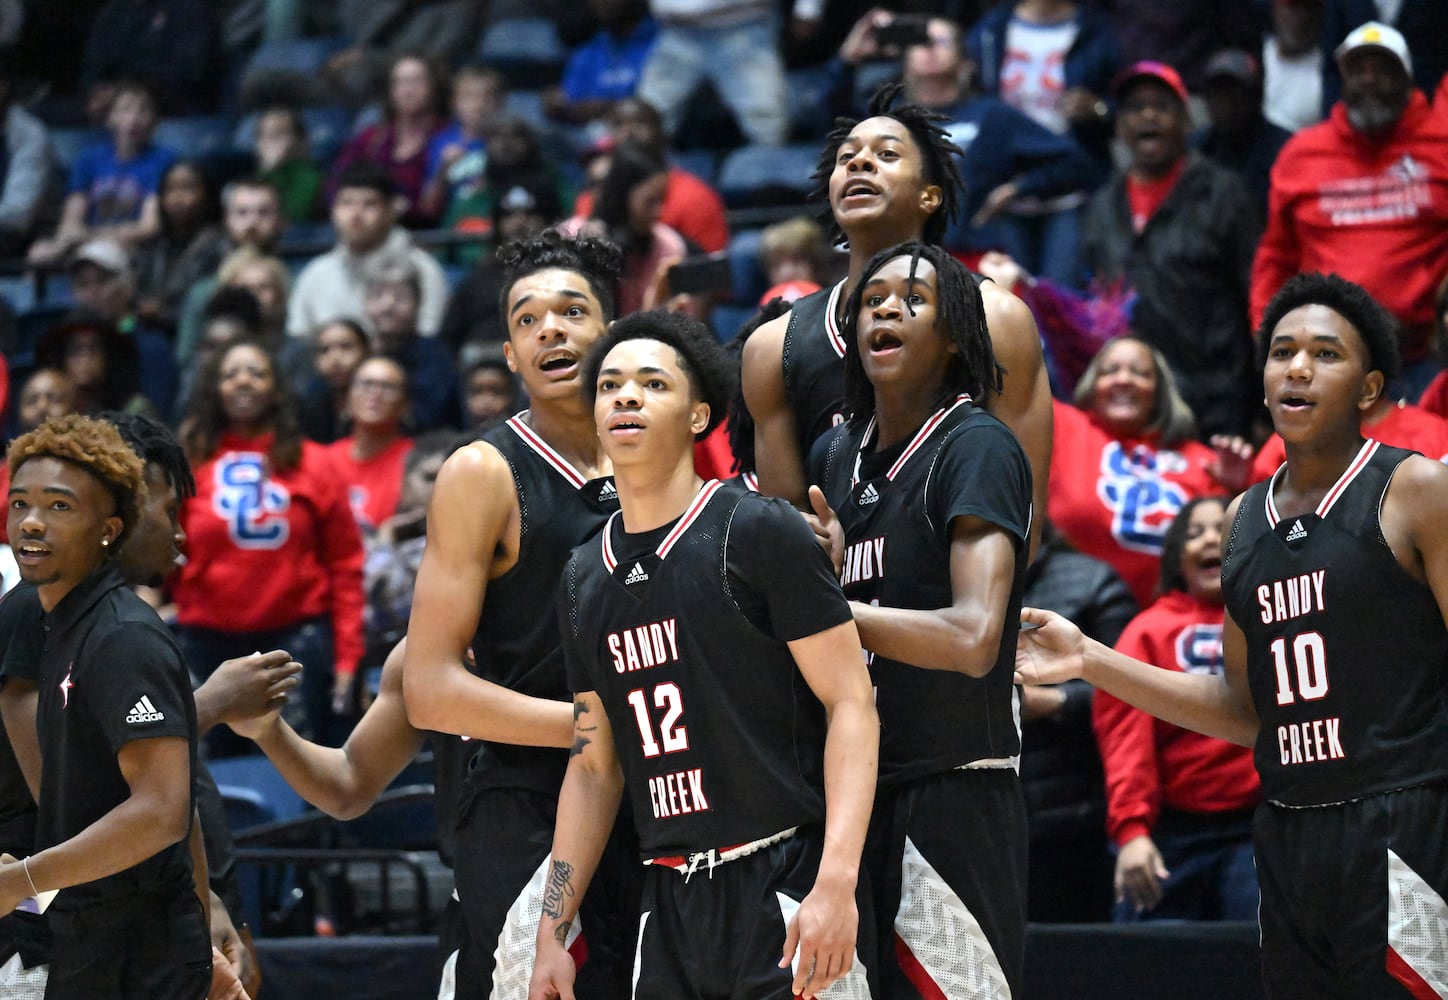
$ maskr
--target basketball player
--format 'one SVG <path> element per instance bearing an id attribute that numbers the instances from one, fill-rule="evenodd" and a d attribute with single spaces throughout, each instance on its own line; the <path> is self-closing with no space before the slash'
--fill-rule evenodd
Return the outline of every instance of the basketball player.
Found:
<path id="1" fill-rule="evenodd" d="M 1022 989 L 1026 911 L 1026 814 L 1015 764 L 1020 752 L 1019 713 L 1012 682 L 1012 663 L 1026 568 L 1031 509 L 1031 471 L 1026 455 L 1008 428 L 974 402 L 999 389 L 1000 379 L 978 286 L 966 269 L 938 247 L 910 242 L 884 251 L 867 262 L 845 312 L 846 403 L 852 419 L 820 442 L 812 500 L 824 530 L 840 529 L 831 550 L 841 555 L 842 582 L 870 659 L 882 728 L 879 788 L 867 856 L 882 944 L 881 976 L 885 997 L 1010 998 Z"/>
<path id="2" fill-rule="evenodd" d="M 560 799 L 530 998 L 573 997 L 572 968 L 563 947 L 627 785 L 647 870 L 634 969 L 636 1000 L 689 997 L 773 998 L 828 996 L 868 997 L 865 970 L 855 957 L 860 906 L 859 863 L 874 784 L 878 724 L 854 626 L 831 569 L 799 515 L 782 500 L 765 498 L 738 484 L 702 483 L 693 470 L 692 444 L 723 420 L 732 381 L 725 353 L 702 325 L 679 315 L 650 311 L 618 321 L 587 362 L 598 430 L 615 471 L 622 507 L 597 538 L 578 547 L 566 568 L 559 608 L 576 719 L 574 747 Z"/>
<path id="3" fill-rule="evenodd" d="M 407 717 L 414 726 L 484 741 L 442 745 L 473 755 L 468 771 L 446 760 L 439 761 L 439 805 L 457 815 L 438 820 L 455 828 L 454 868 L 468 936 L 456 962 L 457 996 L 517 996 L 526 988 L 533 961 L 533 938 L 558 796 L 574 728 L 555 612 L 559 574 L 572 548 L 595 534 L 617 506 L 617 494 L 579 381 L 583 359 L 612 317 L 620 252 L 607 242 L 549 232 L 501 252 L 506 274 L 501 303 L 509 335 L 504 354 L 526 389 L 532 406 L 453 454 L 438 474 L 428 514 L 428 544 L 418 573 L 402 675 Z M 585 925 L 594 996 L 626 995 L 631 952 L 626 920 L 604 916 Z M 633 913 L 637 897 L 627 885 L 605 884 L 590 900 L 590 906 L 617 892 L 620 912 Z M 619 875 L 636 881 L 637 865 L 628 865 Z M 476 673 L 466 665 L 469 649 L 476 660 Z"/>
<path id="4" fill-rule="evenodd" d="M 1023 634 L 1017 672 L 1025 678 L 1084 678 L 1166 721 L 1253 747 L 1264 798 L 1254 823 L 1265 983 L 1272 998 L 1426 997 L 1440 994 L 1448 976 L 1442 945 L 1448 878 L 1448 719 L 1443 686 L 1448 660 L 1448 470 L 1435 461 L 1362 438 L 1360 421 L 1398 370 L 1392 321 L 1362 289 L 1333 275 L 1303 274 L 1288 282 L 1269 305 L 1258 337 L 1267 405 L 1287 458 L 1270 480 L 1252 487 L 1227 511 L 1232 527 L 1223 562 L 1225 672 L 1222 676 L 1186 675 L 1145 666 L 1090 641 L 1059 616 L 1029 608 L 1022 617 L 1043 627 Z"/>
<path id="5" fill-rule="evenodd" d="M 10 448 L 9 531 L 24 580 L 36 585 L 46 620 L 37 726 L 43 758 L 35 855 L 0 865 L 0 912 L 9 912 L 21 899 L 49 889 L 64 889 L 49 911 L 53 940 L 47 997 L 201 998 L 211 985 L 211 947 L 206 919 L 194 889 L 188 838 L 193 816 L 196 721 L 187 672 L 176 645 L 154 612 L 126 587 L 112 556 L 135 524 L 143 494 L 143 464 L 110 424 L 82 417 L 63 417 L 17 439 Z"/>
<path id="6" fill-rule="evenodd" d="M 963 192 L 955 157 L 958 151 L 940 125 L 945 119 L 911 103 L 891 107 L 900 90 L 887 86 L 876 95 L 863 122 L 844 121 L 828 138 L 815 174 L 817 197 L 827 197 L 838 238 L 849 245 L 849 274 L 841 283 L 795 302 L 790 314 L 762 327 L 745 346 L 742 371 L 744 394 L 756 424 L 755 452 L 761 489 L 808 510 L 804 464 L 814 440 L 843 421 L 845 341 L 841 333 L 844 305 L 856 287 L 867 260 L 886 248 L 912 239 L 938 244 Z M 1021 300 L 988 282 L 982 285 L 989 331 L 1005 376 L 1002 389 L 977 402 L 1011 427 L 1031 459 L 1037 510 L 1044 510 L 1050 460 L 1052 420 L 1049 383 L 1034 318 Z"/>

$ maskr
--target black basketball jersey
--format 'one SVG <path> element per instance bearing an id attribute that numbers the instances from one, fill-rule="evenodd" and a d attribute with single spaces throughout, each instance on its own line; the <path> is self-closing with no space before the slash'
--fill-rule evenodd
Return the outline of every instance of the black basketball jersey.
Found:
<path id="1" fill-rule="evenodd" d="M 821 468 L 813 470 L 844 530 L 846 553 L 841 582 L 849 600 L 896 608 L 930 610 L 949 607 L 953 601 L 950 573 L 951 523 L 957 516 L 974 515 L 1009 532 L 1017 547 L 1015 574 L 996 664 L 980 679 L 957 672 L 926 669 L 871 655 L 881 726 L 879 783 L 884 786 L 974 763 L 989 762 L 1003 765 L 1020 753 L 1019 711 L 1013 683 L 1014 657 L 1027 560 L 1032 488 L 1030 466 L 1021 447 L 1006 426 L 962 396 L 932 416 L 911 438 L 883 452 L 869 452 L 875 435 L 873 419 L 861 432 L 842 426 L 815 452 Z"/>
<path id="2" fill-rule="evenodd" d="M 472 643 L 476 674 L 490 681 L 529 696 L 570 702 L 555 609 L 561 571 L 573 548 L 594 535 L 619 505 L 612 477 L 588 480 L 525 423 L 526 411 L 487 432 L 480 439 L 497 449 L 511 469 L 519 507 L 519 549 L 516 564 L 503 575 L 488 582 L 483 607 Z M 466 780 L 470 789 L 509 787 L 556 793 L 567 765 L 566 750 L 465 741 L 448 753 L 470 753 L 473 759 Z"/>
<path id="3" fill-rule="evenodd" d="M 801 458 L 807 457 L 814 442 L 843 421 L 845 343 L 838 324 L 838 309 L 844 281 L 795 301 L 791 309 L 783 345 L 782 368 L 784 386 L 794 412 Z"/>
<path id="4" fill-rule="evenodd" d="M 611 725 L 645 858 L 680 855 L 752 842 L 823 818 L 824 711 L 796 666 L 787 644 L 850 620 L 850 612 L 827 559 L 798 512 L 781 500 L 761 496 L 741 486 L 708 482 L 677 522 L 641 536 L 625 535 L 621 517 L 614 517 L 600 538 L 578 547 L 567 567 L 559 606 L 571 687 L 597 692 Z"/>
<path id="5" fill-rule="evenodd" d="M 1448 713 L 1443 692 L 1448 676 L 1448 630 L 1431 590 L 1405 572 L 1384 540 L 1379 517 L 1381 503 L 1396 467 L 1412 453 L 1369 440 L 1313 513 L 1291 518 L 1279 517 L 1272 494 L 1281 472 L 1245 493 L 1230 534 L 1223 561 L 1223 591 L 1229 612 L 1246 637 L 1248 682 L 1260 725 L 1254 756 L 1265 798 L 1291 807 L 1335 803 L 1448 777 Z"/>

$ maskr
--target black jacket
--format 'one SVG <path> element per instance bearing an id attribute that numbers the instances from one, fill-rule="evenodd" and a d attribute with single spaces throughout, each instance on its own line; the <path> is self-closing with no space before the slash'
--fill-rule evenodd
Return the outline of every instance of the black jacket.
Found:
<path id="1" fill-rule="evenodd" d="M 1133 231 L 1124 174 L 1120 172 L 1094 195 L 1087 209 L 1081 249 L 1083 264 L 1096 282 L 1109 286 L 1121 280 L 1138 295 L 1130 314 L 1133 333 L 1159 349 L 1169 362 L 1202 433 L 1244 433 L 1253 402 L 1261 397 L 1260 381 L 1253 385 L 1251 340 L 1248 313 L 1250 270 L 1262 224 L 1240 177 L 1193 153 L 1176 185 L 1139 235 Z"/>

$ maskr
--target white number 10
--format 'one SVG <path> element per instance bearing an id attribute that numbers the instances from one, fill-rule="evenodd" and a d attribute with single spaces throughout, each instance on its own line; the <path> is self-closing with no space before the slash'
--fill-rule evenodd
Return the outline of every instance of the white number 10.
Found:
<path id="1" fill-rule="evenodd" d="M 1294 662 L 1298 694 L 1305 700 L 1316 700 L 1326 696 L 1329 686 L 1325 661 L 1325 645 L 1320 633 L 1313 631 L 1299 634 L 1292 639 L 1292 657 Z M 1286 656 L 1287 638 L 1280 637 L 1272 641 L 1270 648 L 1273 658 L 1277 684 L 1277 705 L 1290 705 L 1295 701 Z"/>

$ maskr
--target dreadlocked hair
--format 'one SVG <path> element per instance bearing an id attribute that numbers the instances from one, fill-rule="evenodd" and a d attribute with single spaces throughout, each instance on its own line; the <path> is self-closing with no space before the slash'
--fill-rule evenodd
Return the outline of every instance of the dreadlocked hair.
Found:
<path id="1" fill-rule="evenodd" d="M 875 411 L 875 389 L 864 371 L 858 338 L 858 329 L 865 288 L 872 276 L 893 259 L 910 257 L 910 279 L 914 282 L 920 262 L 928 262 L 935 269 L 936 303 L 935 329 L 956 348 L 945 369 L 935 403 L 942 406 L 962 392 L 968 393 L 977 404 L 983 405 L 987 392 L 1001 393 L 1005 370 L 996 359 L 985 316 L 983 300 L 978 283 L 960 262 L 936 245 L 912 240 L 880 251 L 869 260 L 851 294 L 843 318 L 841 333 L 845 342 L 845 408 L 853 427 L 861 430 Z"/>
<path id="2" fill-rule="evenodd" d="M 69 414 L 51 420 L 14 440 L 9 447 L 7 462 L 12 483 L 21 466 L 32 458 L 51 457 L 85 470 L 102 483 L 115 501 L 115 515 L 122 520 L 122 528 L 111 551 L 116 551 L 137 522 L 140 510 L 146 499 L 143 461 L 123 439 L 115 427 L 105 421 L 76 414 Z"/>
<path id="3" fill-rule="evenodd" d="M 603 310 L 603 321 L 608 322 L 614 318 L 617 285 L 622 263 L 622 252 L 608 240 L 587 236 L 567 236 L 555 229 L 549 229 L 531 238 L 512 241 L 497 251 L 497 258 L 504 271 L 504 283 L 500 294 L 499 305 L 506 330 L 508 297 L 517 281 L 541 271 L 555 269 L 573 272 L 584 278 Z"/>
<path id="4" fill-rule="evenodd" d="M 166 480 L 182 500 L 194 496 L 196 489 L 191 466 L 184 451 L 174 433 L 164 424 L 152 417 L 142 414 L 131 414 L 113 411 L 99 413 L 98 418 L 114 426 L 126 443 L 147 466 L 154 464 L 164 475 Z"/>
<path id="5" fill-rule="evenodd" d="M 860 121 L 875 117 L 890 117 L 906 128 L 920 154 L 922 175 L 926 183 L 938 186 L 941 192 L 941 205 L 925 222 L 921 238 L 926 243 L 942 242 L 947 226 L 965 197 L 966 191 L 957 160 L 959 150 L 943 127 L 948 121 L 947 117 L 914 103 L 895 104 L 903 90 L 903 84 L 891 81 L 876 90 L 870 101 L 864 118 L 836 117 L 834 129 L 826 136 L 826 143 L 811 179 L 816 183 L 810 197 L 824 202 L 825 208 L 819 217 L 835 245 L 847 245 L 847 238 L 833 215 L 829 202 L 829 179 L 835 167 L 840 148 Z"/>

